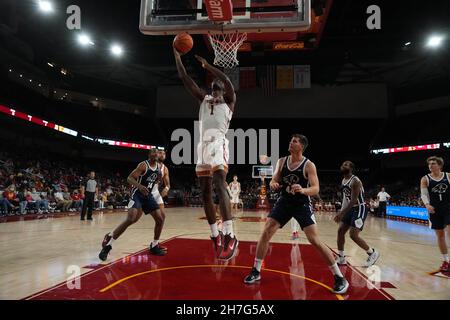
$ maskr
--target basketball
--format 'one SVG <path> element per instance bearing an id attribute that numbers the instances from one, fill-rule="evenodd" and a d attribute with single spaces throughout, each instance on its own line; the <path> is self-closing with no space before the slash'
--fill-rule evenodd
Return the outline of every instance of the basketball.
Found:
<path id="1" fill-rule="evenodd" d="M 185 54 L 189 52 L 193 47 L 193 39 L 189 34 L 185 33 L 181 33 L 176 36 L 173 43 L 174 48 L 181 54 Z"/>

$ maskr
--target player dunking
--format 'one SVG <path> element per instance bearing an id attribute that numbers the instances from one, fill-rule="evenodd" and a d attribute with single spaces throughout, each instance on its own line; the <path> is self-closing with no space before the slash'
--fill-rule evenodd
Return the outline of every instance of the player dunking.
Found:
<path id="1" fill-rule="evenodd" d="M 344 177 L 341 186 L 343 197 L 342 208 L 339 213 L 335 216 L 334 221 L 339 224 L 338 234 L 337 238 L 338 254 L 336 262 L 341 265 L 345 265 L 346 263 L 344 252 L 345 236 L 350 229 L 350 237 L 357 245 L 367 252 L 368 256 L 365 267 L 369 267 L 375 264 L 380 255 L 378 251 L 373 248 L 370 248 L 364 240 L 360 237 L 360 233 L 363 229 L 367 214 L 367 210 L 364 198 L 364 190 L 362 182 L 357 176 L 353 175 L 354 169 L 354 164 L 350 161 L 346 161 L 342 164 L 340 169 Z"/>
<path id="2" fill-rule="evenodd" d="M 325 244 L 320 241 L 313 211 L 310 197 L 318 194 L 320 189 L 316 168 L 313 162 L 302 155 L 309 144 L 306 137 L 298 134 L 294 134 L 290 142 L 289 147 L 290 156 L 278 160 L 275 172 L 271 181 L 270 186 L 272 190 L 277 190 L 281 188 L 281 195 L 268 217 L 264 230 L 257 245 L 256 254 L 253 268 L 251 272 L 244 280 L 245 283 L 250 284 L 260 280 L 261 266 L 268 249 L 269 242 L 276 232 L 286 224 L 291 218 L 295 218 L 299 223 L 308 240 L 318 251 L 322 257 L 327 263 L 334 276 L 335 283 L 332 291 L 337 294 L 342 294 L 347 291 L 349 284 L 342 274 L 336 262 L 331 251 Z"/>
<path id="3" fill-rule="evenodd" d="M 439 271 L 446 272 L 450 271 L 449 262 L 449 257 L 447 248 L 445 231 L 447 231 L 449 239 L 450 237 L 450 174 L 442 171 L 444 164 L 443 158 L 434 156 L 428 158 L 427 162 L 430 173 L 423 177 L 422 178 L 420 183 L 421 193 L 421 198 L 427 209 L 429 214 L 430 226 L 435 231 L 439 248 L 442 255 L 442 264 Z"/>
<path id="4" fill-rule="evenodd" d="M 200 182 L 205 212 L 211 231 L 211 238 L 215 247 L 216 255 L 219 259 L 228 260 L 234 256 L 238 245 L 238 241 L 234 234 L 229 195 L 227 189 L 226 177 L 228 169 L 228 141 L 226 135 L 235 108 L 236 98 L 234 88 L 229 78 L 222 72 L 208 63 L 204 58 L 196 56 L 202 67 L 217 78 L 212 82 L 212 91 L 211 95 L 206 94 L 188 75 L 182 62 L 180 55 L 174 47 L 174 54 L 179 75 L 185 87 L 200 102 L 199 118 L 200 142 L 197 148 L 198 158 L 196 172 Z M 220 201 L 220 210 L 223 220 L 223 229 L 224 235 L 218 229 L 212 196 L 212 186 L 213 182 Z"/>
<path id="5" fill-rule="evenodd" d="M 152 254 L 161 256 L 167 254 L 167 249 L 159 245 L 160 236 L 164 225 L 165 217 L 161 212 L 160 208 L 152 194 L 156 194 L 155 192 L 161 179 L 161 173 L 160 166 L 158 162 L 158 153 L 156 149 L 151 149 L 149 153 L 149 160 L 140 163 L 135 170 L 132 171 L 127 180 L 132 185 L 131 198 L 128 208 L 128 216 L 115 230 L 105 235 L 102 245 L 102 249 L 98 257 L 104 262 L 108 255 L 112 248 L 112 243 L 119 238 L 128 227 L 135 223 L 141 218 L 142 214 L 151 214 L 155 221 L 154 240 L 150 245 L 149 251 Z"/>
<path id="6" fill-rule="evenodd" d="M 241 186 L 239 182 L 238 183 L 238 179 L 237 175 L 235 175 L 233 176 L 233 180 L 229 185 L 229 187 L 231 195 L 231 199 L 232 209 L 238 210 L 239 199 L 239 196 L 241 192 Z"/>

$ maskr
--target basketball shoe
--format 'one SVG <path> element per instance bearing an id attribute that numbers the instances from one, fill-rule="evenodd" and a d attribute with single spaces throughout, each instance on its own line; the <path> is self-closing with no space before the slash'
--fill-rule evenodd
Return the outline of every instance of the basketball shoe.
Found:
<path id="1" fill-rule="evenodd" d="M 375 264 L 379 258 L 380 257 L 380 253 L 375 249 L 374 248 L 372 254 L 369 255 L 366 262 L 365 267 L 369 267 Z"/>
<path id="2" fill-rule="evenodd" d="M 223 241 L 223 247 L 222 251 L 219 256 L 219 259 L 226 260 L 232 259 L 234 256 L 239 243 L 235 235 L 233 238 L 228 234 L 224 236 Z"/>
<path id="3" fill-rule="evenodd" d="M 441 273 L 442 272 L 448 272 L 450 268 L 450 266 L 449 262 L 445 261 L 444 260 L 440 268 Z"/>
<path id="4" fill-rule="evenodd" d="M 211 236 L 211 239 L 214 245 L 214 249 L 216 254 L 216 257 L 219 258 L 222 252 L 223 248 L 223 234 L 220 230 L 218 236 L 214 237 Z"/>
<path id="5" fill-rule="evenodd" d="M 347 280 L 343 277 L 341 277 L 337 275 L 335 275 L 334 278 L 335 281 L 333 289 L 333 293 L 338 294 L 342 294 L 346 293 L 349 287 L 349 284 Z"/>
<path id="6" fill-rule="evenodd" d="M 260 281 L 261 277 L 260 273 L 256 268 L 252 268 L 251 273 L 244 279 L 244 283 L 249 284 L 251 284 L 257 281 Z"/>
<path id="7" fill-rule="evenodd" d="M 342 256 L 338 254 L 336 258 L 336 260 L 335 260 L 338 265 L 347 265 L 347 263 L 345 257 L 346 256 Z"/>

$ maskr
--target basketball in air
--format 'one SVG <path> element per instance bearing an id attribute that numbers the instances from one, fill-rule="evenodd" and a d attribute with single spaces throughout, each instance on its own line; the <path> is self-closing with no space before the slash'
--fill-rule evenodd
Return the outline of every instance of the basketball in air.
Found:
<path id="1" fill-rule="evenodd" d="M 181 54 L 185 54 L 189 52 L 193 47 L 193 39 L 189 34 L 185 33 L 181 33 L 176 36 L 173 43 L 174 48 Z"/>

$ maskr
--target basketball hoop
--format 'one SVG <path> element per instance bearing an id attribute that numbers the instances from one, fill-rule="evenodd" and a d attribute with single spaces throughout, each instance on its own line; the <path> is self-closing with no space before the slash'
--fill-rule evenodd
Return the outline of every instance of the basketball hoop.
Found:
<path id="1" fill-rule="evenodd" d="M 239 48 L 247 38 L 247 33 L 242 33 L 237 32 L 233 33 L 209 34 L 208 35 L 211 45 L 214 50 L 215 54 L 214 64 L 221 67 L 231 69 L 238 66 L 239 62 L 237 59 L 237 53 Z"/>

